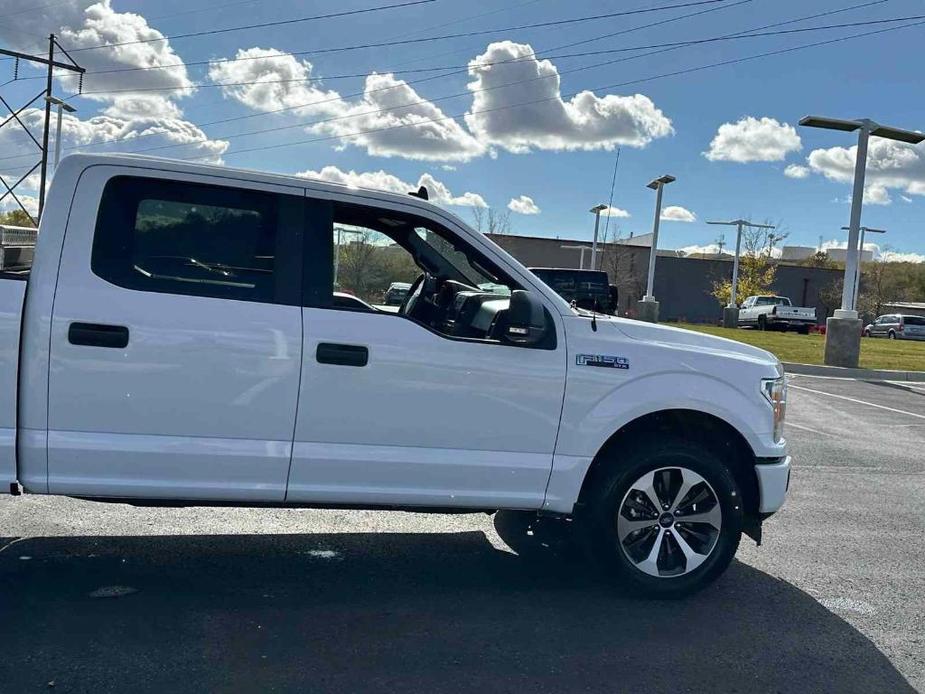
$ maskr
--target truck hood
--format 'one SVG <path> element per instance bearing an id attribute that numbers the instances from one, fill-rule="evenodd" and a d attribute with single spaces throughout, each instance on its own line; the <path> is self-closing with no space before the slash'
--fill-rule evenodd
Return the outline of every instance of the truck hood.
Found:
<path id="1" fill-rule="evenodd" d="M 664 344 L 676 347 L 681 346 L 693 348 L 699 351 L 707 351 L 720 356 L 736 356 L 763 365 L 771 365 L 781 371 L 778 358 L 768 351 L 733 340 L 678 328 L 627 319 L 616 318 L 611 320 L 615 328 L 631 339 Z"/>

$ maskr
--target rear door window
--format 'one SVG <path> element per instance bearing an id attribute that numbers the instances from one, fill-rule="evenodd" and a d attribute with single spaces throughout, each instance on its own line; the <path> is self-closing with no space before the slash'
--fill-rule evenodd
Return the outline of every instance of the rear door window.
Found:
<path id="1" fill-rule="evenodd" d="M 239 188 L 135 177 L 115 177 L 108 182 L 102 197 L 94 238 L 91 265 L 93 273 L 116 285 L 135 290 L 221 298 L 270 303 L 299 303 L 299 264 L 289 253 L 281 252 L 281 245 L 300 243 L 302 198 Z"/>

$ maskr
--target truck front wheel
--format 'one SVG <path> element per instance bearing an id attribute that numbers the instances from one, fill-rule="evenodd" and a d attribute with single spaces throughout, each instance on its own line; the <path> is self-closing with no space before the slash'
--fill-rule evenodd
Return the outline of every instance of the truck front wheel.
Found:
<path id="1" fill-rule="evenodd" d="M 738 547 L 743 521 L 742 499 L 733 476 L 724 462 L 707 448 L 695 443 L 670 440 L 633 447 L 613 460 L 598 478 L 588 505 L 588 536 L 593 554 L 618 581 L 633 591 L 656 597 L 671 598 L 687 595 L 711 583 L 728 567 Z"/>

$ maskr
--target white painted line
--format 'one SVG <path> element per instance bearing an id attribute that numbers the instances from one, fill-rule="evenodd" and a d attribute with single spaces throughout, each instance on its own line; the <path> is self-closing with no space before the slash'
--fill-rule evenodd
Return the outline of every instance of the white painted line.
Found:
<path id="1" fill-rule="evenodd" d="M 880 409 L 912 417 L 925 420 L 925 415 L 910 412 L 882 405 L 861 400 L 845 396 L 794 385 L 791 384 L 789 387 L 796 390 L 800 390 L 839 399 Z"/>
<path id="2" fill-rule="evenodd" d="M 814 429 L 810 427 L 798 424 L 797 424 L 789 420 L 785 422 L 785 427 L 790 427 L 809 432 L 815 434 L 823 436 L 827 436 L 831 437 L 835 435 Z"/>

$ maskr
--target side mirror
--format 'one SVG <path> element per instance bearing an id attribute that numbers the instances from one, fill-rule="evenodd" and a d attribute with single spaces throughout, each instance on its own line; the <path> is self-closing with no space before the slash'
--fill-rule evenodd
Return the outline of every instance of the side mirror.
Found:
<path id="1" fill-rule="evenodd" d="M 546 336 L 547 328 L 546 313 L 543 305 L 536 296 L 525 290 L 515 290 L 511 294 L 506 327 L 504 334 L 507 341 L 514 344 L 529 346 L 539 343 Z"/>

